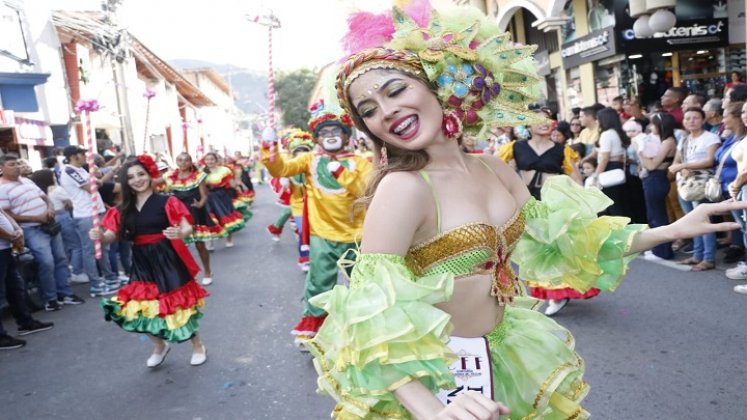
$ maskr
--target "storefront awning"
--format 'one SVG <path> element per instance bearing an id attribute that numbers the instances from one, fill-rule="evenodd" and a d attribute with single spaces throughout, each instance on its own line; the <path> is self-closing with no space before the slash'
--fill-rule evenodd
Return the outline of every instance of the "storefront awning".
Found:
<path id="1" fill-rule="evenodd" d="M 46 73 L 6 73 L 0 72 L 0 101 L 2 104 L 2 108 L 13 110 L 19 112 L 38 112 L 38 104 L 34 88 L 36 85 L 45 84 L 50 74 Z"/>
<path id="2" fill-rule="evenodd" d="M 52 131 L 48 122 L 16 116 L 15 120 L 19 143 L 31 146 L 44 146 L 53 147 L 54 145 Z"/>

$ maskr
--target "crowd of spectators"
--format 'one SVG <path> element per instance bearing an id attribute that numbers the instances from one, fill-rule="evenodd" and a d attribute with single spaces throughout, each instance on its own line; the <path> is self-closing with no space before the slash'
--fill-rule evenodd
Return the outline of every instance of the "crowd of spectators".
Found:
<path id="1" fill-rule="evenodd" d="M 724 200 L 747 200 L 747 143 L 745 139 L 747 119 L 747 84 L 732 84 L 722 98 L 709 98 L 681 87 L 669 87 L 650 107 L 644 107 L 638 97 L 617 97 L 607 106 L 599 104 L 574 109 L 564 120 L 545 108 L 536 109 L 548 116 L 546 123 L 531 127 L 493 130 L 489 144 L 480 152 L 496 154 L 515 168 L 535 196 L 539 197 L 544 179 L 559 174 L 567 174 L 589 188 L 600 188 L 612 201 L 605 214 L 628 217 L 635 223 L 646 223 L 653 228 L 673 222 L 703 203 Z M 718 237 L 714 234 L 704 235 L 689 241 L 678 241 L 658 246 L 643 255 L 648 260 L 675 260 L 696 272 L 715 269 L 717 255 L 727 264 L 736 264 L 725 272 L 726 277 L 737 280 L 747 280 L 747 261 L 744 254 L 747 241 L 747 214 L 737 213 L 724 217 L 741 223 L 744 229 Z M 721 188 L 720 194 L 705 196 L 704 187 L 710 181 Z M 611 174 L 620 169 L 625 175 L 624 179 L 604 185 L 604 180 L 615 179 Z M 735 293 L 747 294 L 747 284 L 734 286 Z"/>
<path id="2" fill-rule="evenodd" d="M 33 171 L 26 161 L 11 153 L 0 155 L 0 301 L 6 301 L 17 324 L 19 336 L 52 329 L 54 325 L 33 319 L 32 310 L 57 311 L 66 307 L 85 303 L 84 299 L 74 294 L 70 284 L 77 283 L 90 283 L 90 297 L 106 296 L 115 293 L 128 278 L 125 271 L 129 268 L 129 253 L 126 245 L 115 244 L 114 252 L 104 247 L 103 254 L 107 258 L 95 259 L 94 246 L 88 235 L 93 223 L 93 208 L 102 216 L 107 207 L 113 205 L 119 187 L 114 178 L 124 156 L 111 154 L 106 158 L 97 155 L 93 169 L 87 167 L 84 148 L 70 145 L 44 161 L 45 168 Z M 18 348 L 27 344 L 24 340 L 10 336 L 0 323 L 0 350 Z M 91 194 L 89 171 L 93 171 L 99 192 Z"/>

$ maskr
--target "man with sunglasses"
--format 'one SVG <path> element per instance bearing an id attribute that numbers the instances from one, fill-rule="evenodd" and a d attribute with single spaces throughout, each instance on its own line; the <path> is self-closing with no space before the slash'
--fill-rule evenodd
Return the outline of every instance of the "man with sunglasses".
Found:
<path id="1" fill-rule="evenodd" d="M 274 139 L 263 138 L 262 162 L 273 177 L 292 177 L 300 174 L 304 175 L 310 230 L 310 265 L 305 284 L 305 307 L 301 321 L 292 330 L 296 344 L 302 344 L 315 336 L 327 315 L 323 310 L 308 303 L 311 298 L 332 289 L 337 282 L 338 269 L 337 261 L 356 248 L 356 241 L 360 241 L 363 219 L 363 213 L 353 211 L 354 202 L 363 195 L 373 165 L 365 158 L 356 155 L 347 149 L 353 124 L 349 116 L 342 112 L 330 112 L 321 101 L 311 108 L 312 118 L 309 125 L 317 145 L 314 151 L 291 159 L 277 153 Z"/>

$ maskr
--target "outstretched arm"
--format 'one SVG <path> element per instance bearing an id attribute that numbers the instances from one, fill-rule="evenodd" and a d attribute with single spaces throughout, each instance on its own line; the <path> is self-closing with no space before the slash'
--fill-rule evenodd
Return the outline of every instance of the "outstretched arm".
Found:
<path id="1" fill-rule="evenodd" d="M 294 176 L 308 171 L 309 165 L 313 156 L 313 153 L 307 153 L 292 159 L 288 159 L 283 155 L 271 150 L 267 147 L 262 147 L 262 162 L 268 171 L 272 176 L 281 178 Z"/>
<path id="2" fill-rule="evenodd" d="M 672 224 L 640 232 L 635 235 L 628 254 L 641 252 L 660 244 L 680 239 L 689 238 L 705 234 L 739 229 L 741 224 L 734 222 L 710 223 L 710 216 L 747 209 L 747 201 L 740 201 L 728 200 L 718 203 L 708 203 L 697 206 L 694 210 Z"/>

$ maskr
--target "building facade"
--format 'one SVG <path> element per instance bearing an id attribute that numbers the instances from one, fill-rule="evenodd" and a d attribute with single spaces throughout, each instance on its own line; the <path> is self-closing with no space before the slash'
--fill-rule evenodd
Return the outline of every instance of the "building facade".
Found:
<path id="1" fill-rule="evenodd" d="M 736 71 L 744 75 L 746 65 L 745 44 L 747 33 L 745 26 L 745 0 L 676 0 L 673 11 L 678 21 L 672 30 L 645 38 L 637 38 L 633 29 L 634 19 L 629 16 L 630 0 L 474 0 L 455 2 L 475 4 L 513 34 L 515 41 L 540 45 L 536 57 L 540 74 L 546 78 L 545 96 L 542 101 L 559 111 L 564 118 L 570 108 L 598 103 L 609 104 L 617 95 L 639 96 L 645 105 L 652 105 L 666 86 L 686 86 L 690 91 L 703 93 L 710 97 L 721 97 L 731 72 Z"/>

